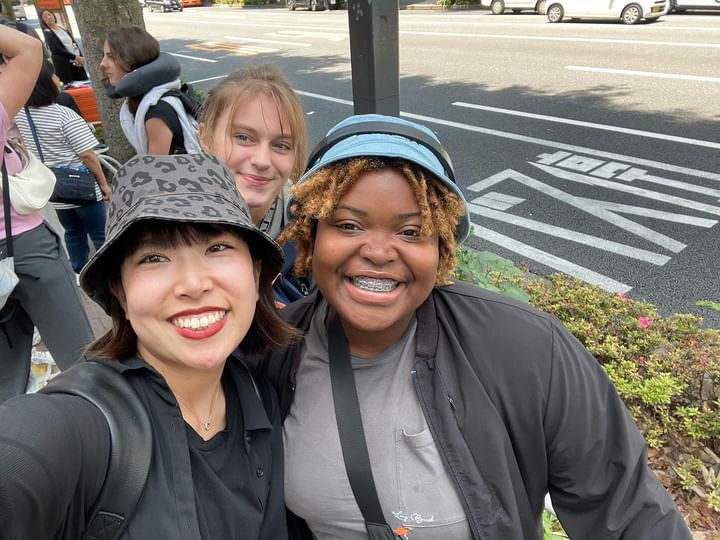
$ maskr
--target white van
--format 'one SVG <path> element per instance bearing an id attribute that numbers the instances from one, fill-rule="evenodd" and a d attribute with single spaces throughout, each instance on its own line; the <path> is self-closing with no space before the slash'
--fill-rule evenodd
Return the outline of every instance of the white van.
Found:
<path id="1" fill-rule="evenodd" d="M 668 13 L 676 12 L 677 13 L 681 13 L 687 10 L 720 10 L 720 0 L 668 0 Z"/>
<path id="2" fill-rule="evenodd" d="M 520 13 L 521 11 L 528 10 L 540 13 L 544 13 L 544 11 L 546 0 L 481 0 L 481 6 L 490 8 L 491 12 L 496 15 L 502 14 L 505 10 L 509 9 L 514 13 Z"/>
<path id="3" fill-rule="evenodd" d="M 564 19 L 610 19 L 619 20 L 625 24 L 637 24 L 643 19 L 647 22 L 654 22 L 662 15 L 666 13 L 667 5 L 667 0 L 546 0 L 546 12 L 548 20 L 552 23 L 558 23 Z"/>

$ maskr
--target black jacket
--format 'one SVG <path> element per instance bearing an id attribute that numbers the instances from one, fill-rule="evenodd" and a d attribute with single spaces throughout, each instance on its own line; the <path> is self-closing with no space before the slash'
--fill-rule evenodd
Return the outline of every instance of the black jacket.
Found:
<path id="1" fill-rule="evenodd" d="M 87 80 L 88 76 L 83 66 L 76 66 L 71 63 L 74 59 L 75 55 L 67 50 L 58 36 L 52 30 L 45 28 L 43 32 L 45 43 L 50 51 L 56 74 L 62 82 L 66 84 L 74 81 Z M 74 38 L 70 36 L 74 44 L 80 49 Z"/>
<path id="2" fill-rule="evenodd" d="M 413 375 L 417 395 L 445 466 L 461 497 L 474 539 L 517 540 L 542 539 L 541 515 L 545 493 L 549 492 L 560 520 L 572 539 L 676 540 L 690 538 L 689 531 L 671 498 L 647 465 L 646 444 L 601 366 L 556 318 L 510 299 L 463 283 L 436 289 L 417 312 L 416 353 Z M 287 415 L 293 400 L 294 382 L 302 351 L 300 346 L 283 353 L 275 353 L 265 360 L 265 370 L 279 389 L 283 418 Z M 316 293 L 285 308 L 282 315 L 303 331 L 307 331 L 320 295 Z M 303 522 L 291 515 L 291 538 L 311 538 Z"/>
<path id="3" fill-rule="evenodd" d="M 110 454 L 110 434 L 104 416 L 88 401 L 80 397 L 58 394 L 21 395 L 0 406 L 0 539 L 37 540 L 78 540 L 84 533 L 86 520 L 103 484 Z M 120 362 L 103 362 L 119 370 L 130 383 L 148 409 L 153 430 L 153 455 L 146 485 L 137 507 L 130 518 L 121 539 L 180 540 L 200 540 L 200 535 L 186 430 L 177 402 L 162 378 L 144 362 L 136 358 Z M 282 487 L 283 461 L 279 411 L 275 393 L 263 377 L 253 378 L 242 363 L 231 358 L 227 362 L 224 377 L 229 375 L 237 391 L 243 420 L 245 449 L 239 448 L 238 465 L 248 470 L 248 483 L 256 493 L 251 499 L 252 513 L 248 512 L 246 530 L 237 531 L 237 538 L 257 538 L 263 540 L 280 540 L 287 538 Z"/>

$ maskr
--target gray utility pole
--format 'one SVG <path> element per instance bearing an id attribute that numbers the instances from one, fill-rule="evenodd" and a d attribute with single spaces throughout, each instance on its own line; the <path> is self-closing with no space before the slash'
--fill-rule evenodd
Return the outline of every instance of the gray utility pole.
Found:
<path id="1" fill-rule="evenodd" d="M 348 0 L 348 9 L 351 55 L 353 96 L 355 114 L 375 113 L 395 116 L 399 116 L 399 46 L 398 31 L 399 7 L 398 0 Z"/>

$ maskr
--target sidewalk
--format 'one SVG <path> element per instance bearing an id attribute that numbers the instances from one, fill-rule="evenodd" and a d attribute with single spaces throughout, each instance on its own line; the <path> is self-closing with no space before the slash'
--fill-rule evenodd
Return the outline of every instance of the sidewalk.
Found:
<path id="1" fill-rule="evenodd" d="M 32 351 L 32 361 L 30 377 L 28 382 L 27 391 L 36 391 L 40 388 L 53 376 L 58 372 L 50 354 L 40 342 Z M 111 320 L 98 305 L 93 302 L 84 292 L 80 291 L 85 309 L 94 334 L 96 338 L 101 336 L 111 329 Z M 62 239 L 64 235 L 64 230 L 58 221 L 54 210 L 48 206 L 43 211 L 46 220 L 58 233 Z"/>

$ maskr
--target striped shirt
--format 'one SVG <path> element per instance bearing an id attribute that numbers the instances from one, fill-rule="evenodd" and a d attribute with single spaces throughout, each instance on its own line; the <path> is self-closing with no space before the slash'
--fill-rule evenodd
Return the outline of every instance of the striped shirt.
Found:
<path id="1" fill-rule="evenodd" d="M 68 167 L 76 169 L 84 169 L 85 165 L 78 155 L 92 149 L 99 144 L 91 129 L 79 115 L 69 108 L 56 104 L 35 108 L 29 108 L 41 147 L 45 165 L 49 167 Z M 20 109 L 15 119 L 26 146 L 39 159 L 41 159 L 24 109 Z M 75 208 L 78 206 L 61 203 L 51 203 L 57 209 Z M 95 189 L 97 202 L 102 200 L 102 193 L 96 182 Z"/>

